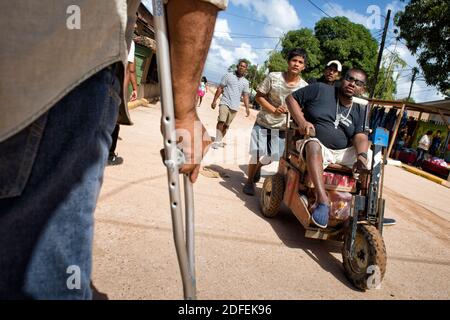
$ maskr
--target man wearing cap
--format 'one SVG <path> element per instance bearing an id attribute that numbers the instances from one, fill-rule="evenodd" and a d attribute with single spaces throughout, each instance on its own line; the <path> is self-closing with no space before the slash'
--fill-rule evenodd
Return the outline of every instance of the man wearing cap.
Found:
<path id="1" fill-rule="evenodd" d="M 321 82 L 329 85 L 334 86 L 339 79 L 342 71 L 342 64 L 337 60 L 332 60 L 327 63 L 327 64 L 322 76 L 320 78 L 316 79 L 314 78 L 309 80 L 308 83 L 310 84 L 318 82 Z"/>

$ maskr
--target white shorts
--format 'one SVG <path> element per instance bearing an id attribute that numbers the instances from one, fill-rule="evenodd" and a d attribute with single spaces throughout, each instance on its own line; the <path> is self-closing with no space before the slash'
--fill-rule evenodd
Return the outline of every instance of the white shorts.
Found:
<path id="1" fill-rule="evenodd" d="M 202 1 L 210 3 L 214 5 L 220 9 L 220 10 L 224 10 L 226 9 L 228 4 L 228 0 L 202 0 Z M 164 3 L 167 4 L 169 0 L 164 0 Z"/>
<path id="2" fill-rule="evenodd" d="M 352 168 L 357 159 L 356 160 L 357 156 L 355 148 L 353 146 L 348 148 L 335 150 L 330 149 L 325 146 L 316 138 L 310 138 L 306 139 L 300 140 L 296 142 L 296 147 L 300 154 L 300 156 L 305 162 L 304 155 L 304 148 L 307 142 L 314 141 L 318 142 L 321 147 L 323 162 L 323 166 L 324 170 L 329 164 L 340 164 L 349 168 Z M 369 148 L 368 153 L 368 163 L 367 165 L 369 169 L 371 165 L 372 156 L 372 152 Z"/>

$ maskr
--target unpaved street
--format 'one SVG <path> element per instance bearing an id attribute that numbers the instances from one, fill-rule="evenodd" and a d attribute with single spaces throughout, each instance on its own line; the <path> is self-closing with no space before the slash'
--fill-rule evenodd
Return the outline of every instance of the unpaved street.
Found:
<path id="1" fill-rule="evenodd" d="M 205 160 L 213 170 L 222 173 L 220 178 L 201 176 L 195 185 L 196 257 L 198 299 L 450 299 L 450 189 L 392 166 L 386 169 L 384 194 L 387 204 L 385 216 L 397 219 L 397 225 L 384 228 L 384 238 L 388 255 L 387 270 L 381 289 L 364 292 L 356 291 L 344 276 L 340 243 L 306 239 L 302 226 L 285 207 L 277 219 L 266 219 L 259 213 L 259 196 L 250 197 L 242 193 L 247 159 L 246 149 L 256 112 L 246 119 L 243 107 L 231 126 L 236 132 L 224 149 L 211 150 Z M 104 183 L 96 212 L 93 282 L 97 290 L 111 299 L 182 299 L 182 285 L 172 235 L 166 174 L 159 155 L 162 139 L 159 131 L 160 103 L 150 108 L 138 108 L 131 111 L 134 126 L 122 126 L 117 151 L 124 159 L 123 165 L 106 168 Z M 217 113 L 209 107 L 213 95 L 209 92 L 198 111 L 210 134 L 214 137 Z M 237 150 L 232 158 L 224 150 L 233 148 L 238 142 L 245 145 Z M 261 181 L 258 185 L 258 195 L 262 185 Z"/>

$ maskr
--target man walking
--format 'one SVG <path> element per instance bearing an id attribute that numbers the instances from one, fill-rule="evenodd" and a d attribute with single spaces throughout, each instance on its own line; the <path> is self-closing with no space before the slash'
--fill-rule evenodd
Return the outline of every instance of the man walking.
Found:
<path id="1" fill-rule="evenodd" d="M 232 73 L 228 73 L 223 77 L 214 97 L 211 107 L 212 109 L 216 108 L 217 101 L 220 95 L 223 94 L 219 106 L 219 113 L 218 122 L 216 128 L 216 136 L 214 144 L 212 146 L 215 150 L 219 147 L 223 147 L 222 138 L 224 137 L 240 106 L 240 99 L 242 95 L 245 104 L 247 117 L 250 115 L 249 104 L 249 97 L 250 89 L 248 80 L 244 77 L 247 71 L 248 65 L 245 60 L 241 59 L 238 63 L 237 70 Z"/>

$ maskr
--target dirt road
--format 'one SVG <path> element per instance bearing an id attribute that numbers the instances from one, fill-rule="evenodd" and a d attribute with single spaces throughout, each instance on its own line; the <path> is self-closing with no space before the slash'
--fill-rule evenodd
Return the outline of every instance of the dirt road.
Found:
<path id="1" fill-rule="evenodd" d="M 259 212 L 259 197 L 246 196 L 242 192 L 247 160 L 248 141 L 256 112 L 247 119 L 242 108 L 234 122 L 224 149 L 211 150 L 205 162 L 223 175 L 219 178 L 200 177 L 195 185 L 197 286 L 198 299 L 450 299 L 450 189 L 414 175 L 396 167 L 388 167 L 386 171 L 384 195 L 387 201 L 386 216 L 397 219 L 397 225 L 385 228 L 384 237 L 388 255 L 387 270 L 381 289 L 368 291 L 364 293 L 355 290 L 343 275 L 341 244 L 304 238 L 304 228 L 286 208 L 277 219 L 265 219 Z M 166 176 L 159 154 L 162 139 L 159 132 L 160 109 L 158 104 L 151 108 L 138 108 L 130 111 L 135 125 L 121 128 L 117 151 L 125 158 L 123 165 L 106 168 L 103 187 L 96 212 L 93 281 L 96 288 L 110 299 L 182 299 L 182 286 L 173 242 Z M 209 92 L 198 111 L 211 135 L 215 135 L 217 112 L 209 107 L 212 96 Z M 257 191 L 258 195 L 262 185 L 260 181 Z"/>

